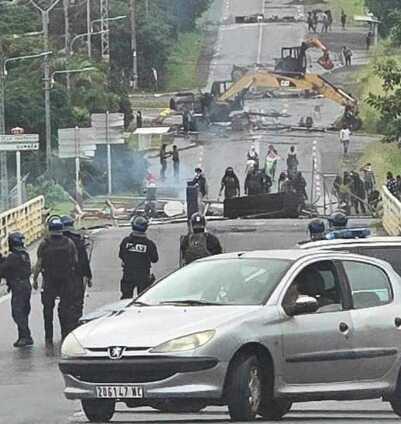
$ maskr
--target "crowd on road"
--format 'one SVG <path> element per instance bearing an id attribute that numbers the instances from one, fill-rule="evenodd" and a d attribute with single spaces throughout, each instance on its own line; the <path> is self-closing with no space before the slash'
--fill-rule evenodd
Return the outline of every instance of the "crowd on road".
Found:
<path id="1" fill-rule="evenodd" d="M 398 176 L 394 177 L 393 173 L 389 171 L 386 176 L 386 186 L 387 188 L 390 192 L 392 194 L 400 200 L 401 200 L 401 175 L 396 175 Z"/>

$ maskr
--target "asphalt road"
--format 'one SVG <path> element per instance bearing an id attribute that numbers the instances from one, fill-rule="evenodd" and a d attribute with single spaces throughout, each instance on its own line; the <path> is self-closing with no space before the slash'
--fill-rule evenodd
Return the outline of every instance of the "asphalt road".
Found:
<path id="1" fill-rule="evenodd" d="M 85 421 L 78 403 L 66 401 L 63 396 L 63 382 L 57 367 L 58 345 L 53 356 L 45 351 L 43 340 L 43 326 L 39 294 L 35 293 L 32 300 L 31 325 L 35 342 L 34 348 L 21 351 L 13 350 L 12 344 L 16 337 L 15 327 L 12 322 L 8 297 L 0 299 L 0 318 L 1 326 L 0 349 L 0 423 L 15 424 L 53 424 L 80 423 Z M 336 172 L 341 152 L 336 134 L 292 134 L 275 131 L 256 134 L 211 134 L 205 138 L 201 146 L 182 153 L 182 186 L 191 175 L 194 167 L 200 165 L 205 169 L 210 185 L 210 197 L 217 197 L 219 182 L 227 166 L 234 166 L 242 181 L 244 177 L 245 155 L 251 143 L 256 143 L 263 157 L 269 144 L 275 144 L 283 160 L 291 144 L 296 144 L 302 169 L 310 183 L 314 146 L 319 169 L 323 172 Z M 281 45 L 298 45 L 303 37 L 305 30 L 304 24 L 222 25 L 214 60 L 211 67 L 211 79 L 228 79 L 233 64 L 272 63 L 274 58 L 279 56 Z M 228 222 L 212 224 L 210 228 L 218 233 L 227 251 L 292 247 L 298 241 L 305 237 L 305 221 L 289 220 L 285 221 Z M 288 423 L 311 422 L 371 423 L 398 422 L 385 403 L 375 402 L 299 404 L 283 421 Z M 121 270 L 117 257 L 118 243 L 129 229 L 112 229 L 97 234 L 93 260 L 95 287 L 90 290 L 86 305 L 87 312 L 119 298 L 118 288 Z M 295 123 L 318 105 L 322 110 L 321 122 L 329 122 L 340 111 L 338 107 L 322 99 L 306 100 L 281 99 L 272 101 L 267 100 L 248 102 L 247 108 L 258 110 L 277 110 L 291 115 L 285 122 Z M 229 420 L 224 409 L 213 408 L 196 415 L 172 415 L 160 414 L 147 409 L 133 412 L 122 409 L 115 416 L 115 422 L 221 423 Z M 155 268 L 155 273 L 159 277 L 175 269 L 178 262 L 178 241 L 185 228 L 178 225 L 153 227 L 150 232 L 151 237 L 158 243 L 161 254 L 161 261 Z M 299 9 L 281 0 L 222 0 L 225 18 L 235 15 L 253 13 L 278 14 L 299 13 Z M 366 137 L 356 137 L 351 147 L 357 152 L 369 141 Z M 285 167 L 285 159 L 279 165 L 279 171 Z M 153 171 L 158 172 L 156 160 Z"/>

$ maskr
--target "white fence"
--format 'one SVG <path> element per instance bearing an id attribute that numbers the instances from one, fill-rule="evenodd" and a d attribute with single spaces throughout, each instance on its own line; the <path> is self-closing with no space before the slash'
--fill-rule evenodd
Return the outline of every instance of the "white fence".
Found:
<path id="1" fill-rule="evenodd" d="M 383 226 L 388 235 L 395 236 L 401 235 L 401 202 L 394 196 L 390 192 L 387 187 L 383 187 L 382 195 L 383 201 Z"/>
<path id="2" fill-rule="evenodd" d="M 15 231 L 18 231 L 23 233 L 25 237 L 27 246 L 28 245 L 41 238 L 43 234 L 43 215 L 45 203 L 44 196 L 40 196 L 31 200 L 20 206 L 2 213 L 0 215 L 0 252 L 3 254 L 7 253 L 8 247 L 7 239 L 9 234 Z"/>

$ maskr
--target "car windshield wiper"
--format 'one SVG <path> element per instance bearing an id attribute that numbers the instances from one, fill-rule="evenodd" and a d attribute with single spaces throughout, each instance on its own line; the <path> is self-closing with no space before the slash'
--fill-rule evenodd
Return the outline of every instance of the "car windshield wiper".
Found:
<path id="1" fill-rule="evenodd" d="M 186 300 L 173 300 L 160 302 L 161 305 L 165 304 L 166 305 L 173 304 L 195 306 L 199 306 L 218 305 L 222 305 L 222 303 L 206 301 L 189 299 L 184 299 Z"/>

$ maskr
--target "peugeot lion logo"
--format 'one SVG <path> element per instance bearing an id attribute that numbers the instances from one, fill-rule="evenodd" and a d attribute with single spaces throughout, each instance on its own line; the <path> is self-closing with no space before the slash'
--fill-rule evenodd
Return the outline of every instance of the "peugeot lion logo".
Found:
<path id="1" fill-rule="evenodd" d="M 113 360 L 121 359 L 124 353 L 125 349 L 125 347 L 121 347 L 115 346 L 117 347 L 109 347 L 108 352 L 109 358 Z"/>

